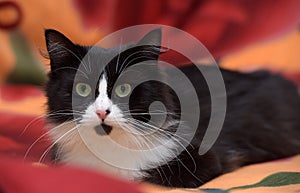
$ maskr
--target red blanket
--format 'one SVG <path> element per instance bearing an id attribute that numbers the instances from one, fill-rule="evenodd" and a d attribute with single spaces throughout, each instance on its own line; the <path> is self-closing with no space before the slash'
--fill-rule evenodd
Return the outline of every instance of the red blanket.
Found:
<path id="1" fill-rule="evenodd" d="M 300 1 L 296 0 L 282 1 L 284 0 L 266 0 L 262 1 L 244 0 L 240 1 L 232 0 L 211 0 L 207 1 L 195 0 L 165 0 L 161 1 L 145 0 L 129 0 L 125 1 L 111 0 L 72 0 L 79 11 L 80 15 L 85 26 L 93 26 L 102 29 L 112 29 L 112 31 L 118 30 L 126 27 L 141 24 L 161 24 L 176 27 L 190 33 L 203 43 L 214 57 L 219 58 L 250 44 L 275 37 L 280 34 L 288 32 L 300 23 Z M 181 39 L 176 37 L 176 41 L 184 45 L 186 39 Z"/>

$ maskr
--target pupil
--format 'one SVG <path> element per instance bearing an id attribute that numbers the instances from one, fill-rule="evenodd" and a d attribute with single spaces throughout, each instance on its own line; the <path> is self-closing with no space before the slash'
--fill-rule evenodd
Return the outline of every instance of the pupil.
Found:
<path id="1" fill-rule="evenodd" d="M 121 86 L 121 91 L 124 93 L 126 89 L 124 85 Z"/>
<path id="2" fill-rule="evenodd" d="M 83 85 L 81 87 L 82 92 L 85 92 L 86 91 L 86 87 L 87 86 Z"/>

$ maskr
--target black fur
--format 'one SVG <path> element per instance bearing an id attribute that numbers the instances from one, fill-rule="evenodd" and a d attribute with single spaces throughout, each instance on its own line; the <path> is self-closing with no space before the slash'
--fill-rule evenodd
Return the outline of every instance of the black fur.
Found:
<path id="1" fill-rule="evenodd" d="M 225 83 L 227 99 L 227 111 L 225 121 L 221 133 L 212 148 L 205 155 L 199 156 L 198 150 L 210 118 L 214 119 L 211 115 L 211 101 L 208 86 L 204 78 L 195 65 L 192 64 L 179 68 L 190 80 L 196 89 L 199 98 L 201 115 L 197 132 L 187 150 L 182 152 L 178 157 L 167 164 L 146 172 L 150 175 L 143 180 L 157 184 L 174 187 L 197 187 L 219 175 L 233 170 L 244 165 L 272 160 L 290 156 L 300 153 L 300 100 L 298 91 L 295 85 L 278 75 L 274 75 L 264 71 L 260 71 L 246 74 L 223 69 L 221 71 Z M 125 63 L 129 66 L 139 62 L 158 59 L 159 52 L 159 45 L 134 46 L 130 45 L 122 47 L 121 51 L 117 48 L 110 49 L 96 48 L 95 54 L 90 57 L 92 70 L 88 77 L 83 76 L 82 80 L 90 83 L 95 91 L 93 95 L 84 99 L 79 96 L 74 96 L 73 90 L 74 78 L 77 69 L 82 59 L 92 47 L 85 47 L 74 44 L 61 34 L 53 30 L 47 30 L 45 34 L 50 58 L 51 70 L 46 88 L 46 94 L 48 99 L 49 117 L 52 122 L 60 123 L 73 119 L 72 110 L 83 110 L 98 96 L 97 87 L 99 80 L 95 80 L 95 75 L 99 76 L 103 72 L 99 71 L 101 65 L 108 63 L 103 73 L 107 73 L 109 88 L 112 88 L 115 82 L 120 76 L 115 70 L 118 61 L 121 63 L 132 54 L 130 59 L 131 63 Z M 169 118 L 180 119 L 180 107 L 179 100 L 172 89 L 165 85 L 154 81 L 148 81 L 136 87 L 131 96 L 129 105 L 131 112 L 148 112 L 148 106 L 154 101 L 160 101 L 166 105 L 168 111 L 173 113 Z M 214 77 L 213 67 L 207 66 L 201 66 L 202 70 Z M 146 114 L 142 116 L 132 116 L 140 121 L 146 121 L 150 118 Z M 71 113 L 67 115 L 51 115 L 52 112 Z M 114 99 L 111 89 L 108 94 Z M 149 51 L 137 54 L 139 50 Z M 54 43 L 58 43 L 64 47 L 58 47 Z M 55 159 L 59 161 L 58 155 L 54 155 Z M 76 109 L 72 109 L 72 101 L 74 105 Z M 110 61 L 105 59 L 112 56 Z M 135 82 L 135 77 L 130 81 Z M 73 53 L 67 52 L 66 48 Z"/>
<path id="2" fill-rule="evenodd" d="M 221 174 L 228 172 L 245 165 L 277 159 L 294 155 L 300 153 L 300 103 L 299 94 L 296 86 L 292 83 L 277 75 L 273 75 L 264 71 L 259 71 L 252 73 L 246 74 L 222 69 L 222 73 L 225 83 L 227 95 L 227 111 L 225 121 L 221 133 L 212 148 L 204 156 L 199 156 L 198 149 L 207 126 L 210 116 L 210 103 L 208 99 L 209 93 L 208 89 L 203 78 L 197 71 L 196 66 L 185 66 L 180 69 L 187 74 L 195 86 L 200 98 L 201 114 L 202 114 L 197 132 L 188 150 L 193 159 L 185 152 L 175 159 L 166 165 L 162 166 L 156 170 L 149 171 L 150 176 L 147 180 L 154 183 L 175 187 L 197 187 L 202 184 Z M 202 69 L 209 73 L 210 67 L 203 66 Z M 167 177 L 161 178 L 159 173 Z M 196 163 L 196 167 L 194 166 L 193 158 Z M 177 161 L 178 158 L 181 162 Z"/>

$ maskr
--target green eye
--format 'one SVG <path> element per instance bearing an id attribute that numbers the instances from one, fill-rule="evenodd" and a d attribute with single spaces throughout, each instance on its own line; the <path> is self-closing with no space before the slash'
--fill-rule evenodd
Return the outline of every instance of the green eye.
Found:
<path id="1" fill-rule="evenodd" d="M 131 85 L 126 83 L 124 84 L 118 85 L 115 90 L 115 93 L 118 95 L 116 96 L 122 97 L 126 97 L 131 91 Z"/>
<path id="2" fill-rule="evenodd" d="M 91 88 L 88 84 L 84 83 L 77 83 L 75 89 L 76 87 L 76 90 L 77 94 L 83 97 L 84 97 L 88 96 L 91 92 Z"/>

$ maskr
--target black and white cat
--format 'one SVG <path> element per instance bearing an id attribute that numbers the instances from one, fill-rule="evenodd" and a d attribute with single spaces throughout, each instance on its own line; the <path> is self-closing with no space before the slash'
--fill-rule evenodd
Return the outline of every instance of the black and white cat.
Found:
<path id="1" fill-rule="evenodd" d="M 227 108 L 225 120 L 220 135 L 210 150 L 204 155 L 199 154 L 199 147 L 208 124 L 209 119 L 219 118 L 211 113 L 210 91 L 203 76 L 194 64 L 187 65 L 179 68 L 189 79 L 195 88 L 201 108 L 198 127 L 187 145 L 183 136 L 177 136 L 176 131 L 181 124 L 181 104 L 173 89 L 167 85 L 157 81 L 147 81 L 135 86 L 139 76 L 148 76 L 144 73 L 136 71 L 136 75 L 121 79 L 122 73 L 128 68 L 142 62 L 146 62 L 146 66 L 154 66 L 154 73 L 164 79 L 169 79 L 156 62 L 160 54 L 161 30 L 155 29 L 147 34 L 137 43 L 109 49 L 76 45 L 62 34 L 54 30 L 46 30 L 45 34 L 47 47 L 50 58 L 51 69 L 46 87 L 46 93 L 48 100 L 48 111 L 49 121 L 54 127 L 51 131 L 51 135 L 54 145 L 52 149 L 53 161 L 65 164 L 73 164 L 98 169 L 130 179 L 146 181 L 162 185 L 174 187 L 196 187 L 223 173 L 231 171 L 244 165 L 276 159 L 294 155 L 300 153 L 300 99 L 296 86 L 279 76 L 262 71 L 247 74 L 221 69 L 222 75 L 225 83 L 226 91 L 221 97 L 227 97 Z M 165 105 L 165 111 L 155 111 L 150 112 L 149 107 L 154 101 L 159 101 Z M 151 123 L 151 119 L 153 115 L 164 116 L 164 121 L 159 126 Z M 202 72 L 211 73 L 213 67 L 207 66 L 200 66 Z M 189 123 L 187 122 L 184 128 L 189 135 Z"/>

